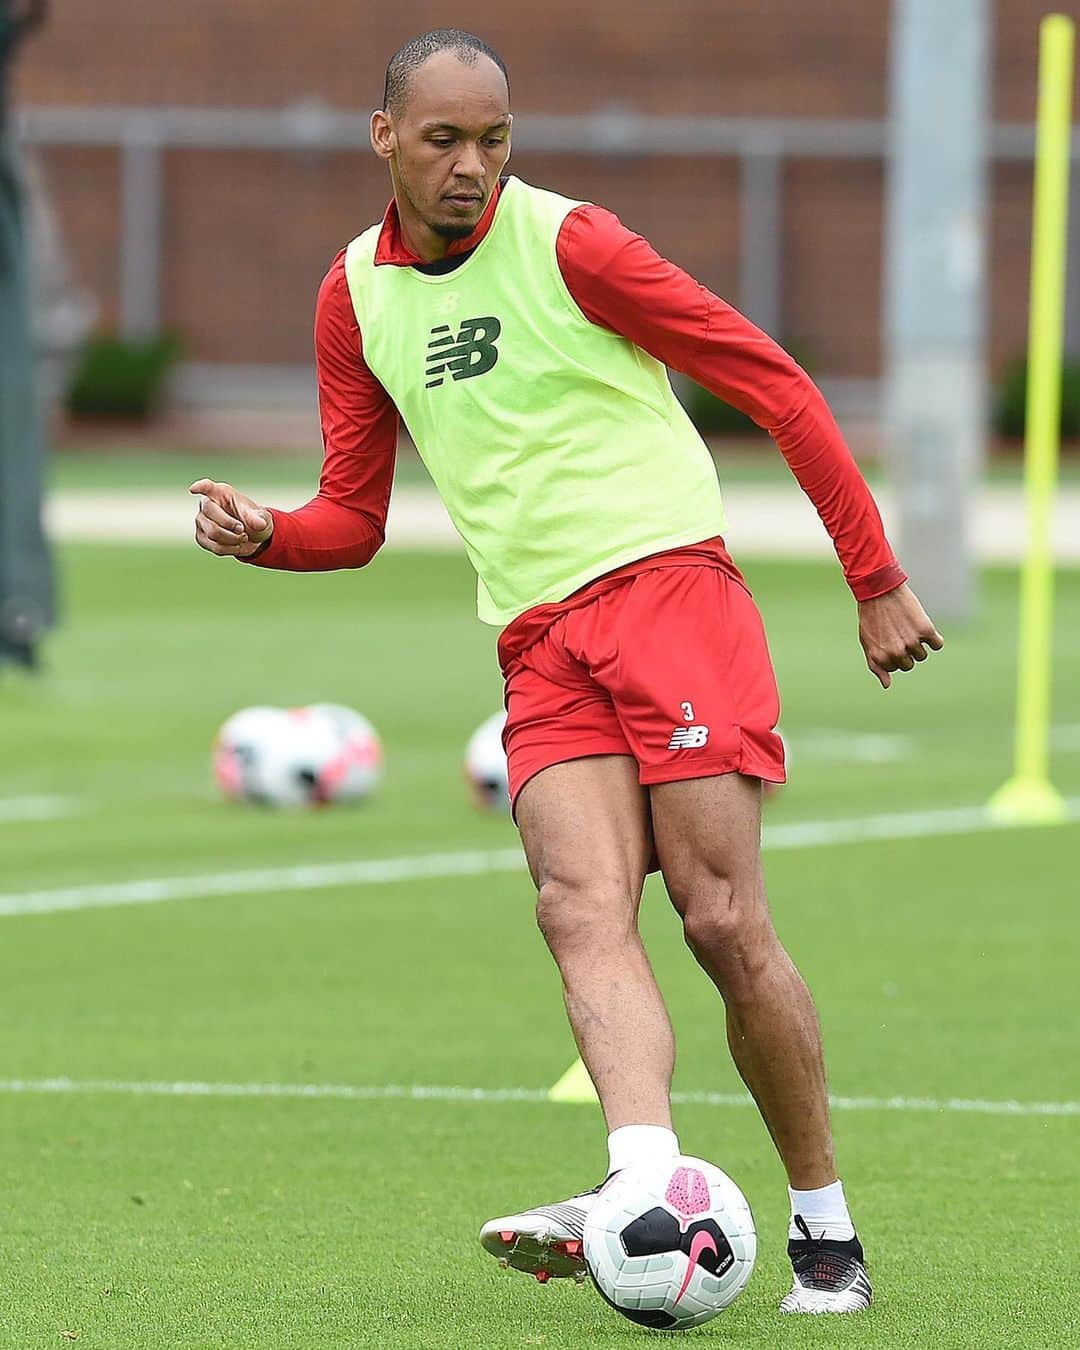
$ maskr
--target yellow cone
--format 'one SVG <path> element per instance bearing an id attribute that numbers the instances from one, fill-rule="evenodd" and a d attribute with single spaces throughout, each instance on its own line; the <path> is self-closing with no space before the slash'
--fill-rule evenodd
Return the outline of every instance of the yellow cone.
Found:
<path id="1" fill-rule="evenodd" d="M 555 1102 L 566 1103 L 598 1103 L 598 1098 L 593 1084 L 581 1059 L 577 1058 L 569 1068 L 549 1090 L 548 1099 Z"/>

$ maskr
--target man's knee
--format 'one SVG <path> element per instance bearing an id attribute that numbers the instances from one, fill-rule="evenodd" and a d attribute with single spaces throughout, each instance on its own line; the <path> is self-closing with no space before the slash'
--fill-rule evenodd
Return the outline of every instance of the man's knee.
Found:
<path id="1" fill-rule="evenodd" d="M 780 949 L 759 887 L 753 882 L 737 883 L 727 876 L 706 871 L 674 890 L 672 898 L 683 917 L 685 941 L 699 963 L 711 976 L 727 999 L 737 1002 L 748 996 Z"/>
<path id="2" fill-rule="evenodd" d="M 628 884 L 624 887 L 610 883 L 545 880 L 539 889 L 536 915 L 538 925 L 550 949 L 557 955 L 579 947 L 625 941 L 634 931 L 637 902 Z"/>

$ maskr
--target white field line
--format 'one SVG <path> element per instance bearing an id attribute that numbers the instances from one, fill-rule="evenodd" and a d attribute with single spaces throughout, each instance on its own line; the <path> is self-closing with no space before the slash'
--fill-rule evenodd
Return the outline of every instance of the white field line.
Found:
<path id="1" fill-rule="evenodd" d="M 835 728 L 813 728 L 784 735 L 792 755 L 797 761 L 803 758 L 828 760 L 844 763 L 888 764 L 912 758 L 919 752 L 919 738 L 900 733 L 857 732 Z M 1051 726 L 1049 742 L 1052 753 L 1080 752 L 1080 723 L 1065 723 Z"/>
<path id="2" fill-rule="evenodd" d="M 802 757 L 848 762 L 879 764 L 896 762 L 913 757 L 916 752 L 916 740 L 908 735 L 889 733 L 863 733 L 821 729 L 785 736 L 795 759 Z"/>
<path id="3" fill-rule="evenodd" d="M 973 833 L 1020 828 L 994 819 L 985 806 L 967 806 L 901 813 L 890 813 L 843 819 L 797 822 L 768 826 L 763 829 L 762 847 L 766 850 L 817 847 L 846 843 Z M 1070 821 L 1080 819 L 1080 798 L 1068 798 L 1066 804 Z"/>
<path id="4" fill-rule="evenodd" d="M 416 855 L 382 859 L 311 864 L 108 883 L 0 895 L 0 918 L 108 906 L 160 903 L 174 900 L 273 891 L 282 892 L 518 871 L 526 865 L 520 847 L 497 850 Z M 970 833 L 1015 828 L 993 819 L 983 805 L 768 826 L 763 833 L 763 848 L 768 851 L 817 847 L 859 842 Z M 1079 798 L 1066 801 L 1070 819 L 1080 819 Z"/>
<path id="5" fill-rule="evenodd" d="M 27 796 L 4 799 L 0 799 L 0 825 L 43 820 L 50 820 L 73 813 L 78 809 L 78 804 L 67 799 L 53 796 Z"/>
<path id="6" fill-rule="evenodd" d="M 1050 748 L 1052 753 L 1069 752 L 1080 752 L 1080 722 L 1070 724 L 1060 724 L 1052 726 L 1050 730 Z"/>
<path id="7" fill-rule="evenodd" d="M 267 891 L 303 891 L 347 885 L 365 885 L 426 878 L 441 878 L 518 870 L 525 866 L 521 848 L 434 854 L 257 869 L 89 885 L 0 896 L 0 917 L 114 905 L 149 904 L 172 900 Z"/>
<path id="8" fill-rule="evenodd" d="M 352 1101 L 396 1100 L 497 1103 L 508 1102 L 548 1102 L 548 1090 L 528 1088 L 483 1088 L 448 1085 L 360 1085 L 316 1083 L 84 1080 L 59 1077 L 42 1079 L 0 1079 L 0 1095 L 109 1095 L 219 1098 L 330 1099 Z M 1080 1116 L 1080 1101 L 1042 1102 L 952 1098 L 844 1096 L 830 1096 L 831 1105 L 836 1110 L 1029 1116 Z M 752 1098 L 742 1093 L 676 1092 L 671 1095 L 675 1104 L 744 1107 L 753 1107 Z"/>

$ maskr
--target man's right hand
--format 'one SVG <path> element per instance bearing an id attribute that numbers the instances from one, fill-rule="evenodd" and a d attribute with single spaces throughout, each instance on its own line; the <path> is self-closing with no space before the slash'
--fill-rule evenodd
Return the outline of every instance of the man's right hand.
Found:
<path id="1" fill-rule="evenodd" d="M 250 557 L 272 536 L 274 525 L 272 513 L 228 484 L 203 479 L 191 484 L 189 492 L 201 498 L 195 524 L 195 541 L 204 549 L 220 556 Z"/>

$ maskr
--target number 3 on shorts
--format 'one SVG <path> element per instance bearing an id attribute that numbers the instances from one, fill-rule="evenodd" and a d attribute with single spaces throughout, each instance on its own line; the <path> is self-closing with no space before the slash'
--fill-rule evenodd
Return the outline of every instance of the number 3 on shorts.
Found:
<path id="1" fill-rule="evenodd" d="M 684 720 L 689 723 L 694 721 L 695 716 L 693 708 L 692 702 L 688 701 L 683 701 L 680 705 L 683 712 Z"/>

